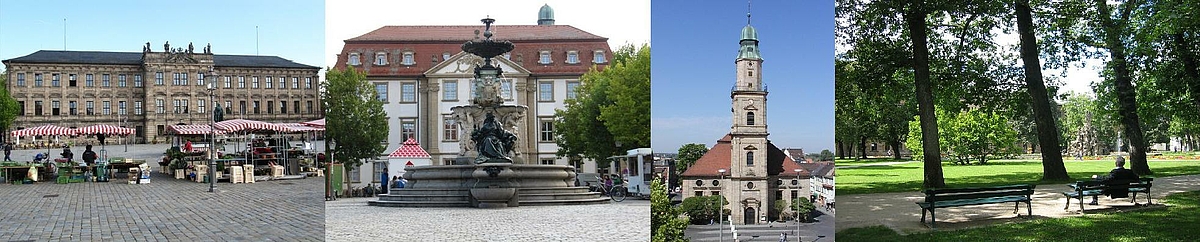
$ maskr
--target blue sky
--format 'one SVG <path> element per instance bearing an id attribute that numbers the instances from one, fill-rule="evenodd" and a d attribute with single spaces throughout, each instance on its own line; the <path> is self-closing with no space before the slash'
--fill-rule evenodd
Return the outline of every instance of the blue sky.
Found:
<path id="1" fill-rule="evenodd" d="M 735 61 L 741 29 L 746 25 L 747 2 L 743 1 L 708 1 L 701 4 L 690 1 L 660 1 L 652 1 L 652 147 L 657 152 L 676 152 L 681 145 L 688 143 L 702 143 L 709 147 L 730 130 L 731 114 L 730 88 L 735 82 Z M 764 83 L 769 88 L 767 121 L 771 142 L 782 148 L 803 148 L 809 153 L 834 148 L 833 88 L 834 30 L 833 1 L 778 1 L 753 1 L 751 24 L 758 30 L 761 52 Z"/>
<path id="2" fill-rule="evenodd" d="M 324 1 L 315 0 L 290 1 L 286 0 L 254 1 L 221 0 L 211 1 L 72 1 L 56 0 L 16 1 L 2 0 L 0 4 L 0 59 L 9 59 L 30 54 L 39 50 L 62 50 L 64 42 L 64 17 L 66 20 L 66 50 L 140 52 L 147 41 L 155 51 L 162 51 L 163 43 L 168 40 L 172 46 L 183 47 L 193 41 L 197 53 L 209 42 L 216 54 L 256 55 L 255 25 L 259 27 L 258 54 L 278 56 L 303 64 L 324 67 Z"/>

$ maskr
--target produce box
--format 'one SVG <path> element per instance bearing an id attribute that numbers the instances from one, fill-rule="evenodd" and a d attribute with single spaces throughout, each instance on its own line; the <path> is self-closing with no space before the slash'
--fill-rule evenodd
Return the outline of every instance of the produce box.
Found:
<path id="1" fill-rule="evenodd" d="M 244 174 L 243 167 L 239 166 L 233 166 L 229 167 L 230 178 L 230 182 L 235 184 L 238 183 L 244 183 Z"/>
<path id="2" fill-rule="evenodd" d="M 252 165 L 243 165 L 243 174 L 245 181 L 245 183 L 253 183 L 255 182 L 254 173 L 254 166 Z"/>
<path id="3" fill-rule="evenodd" d="M 285 176 L 284 175 L 284 167 L 279 165 L 272 166 L 272 168 L 271 173 L 272 177 L 276 177 L 276 178 Z"/>

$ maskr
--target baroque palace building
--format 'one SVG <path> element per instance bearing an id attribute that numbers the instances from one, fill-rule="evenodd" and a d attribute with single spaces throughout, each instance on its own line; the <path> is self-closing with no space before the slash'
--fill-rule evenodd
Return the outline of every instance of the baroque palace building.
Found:
<path id="1" fill-rule="evenodd" d="M 730 211 L 727 218 L 734 224 L 755 224 L 773 219 L 779 215 L 768 213 L 777 200 L 789 201 L 798 197 L 814 198 L 809 179 L 816 173 L 833 167 L 828 163 L 800 163 L 768 140 L 766 100 L 768 92 L 762 81 L 762 59 L 759 52 L 756 29 L 748 24 L 742 30 L 739 53 L 735 60 L 736 72 L 736 82 L 731 91 L 732 109 L 732 125 L 730 133 L 723 137 L 689 168 L 681 174 L 684 198 L 716 195 L 724 197 L 728 203 L 725 208 Z"/>
<path id="2" fill-rule="evenodd" d="M 343 49 L 337 57 L 336 69 L 352 68 L 365 72 L 368 80 L 374 84 L 386 111 L 389 125 L 388 152 L 395 150 L 411 137 L 432 156 L 432 165 L 452 165 L 461 152 L 459 139 L 468 139 L 473 127 L 461 127 L 451 114 L 451 107 L 469 105 L 473 92 L 473 68 L 483 63 L 480 57 L 461 51 L 462 43 L 481 37 L 484 25 L 460 26 L 385 26 L 360 36 L 345 40 Z M 553 122 L 556 110 L 565 108 L 564 100 L 574 98 L 576 89 L 580 84 L 579 78 L 593 67 L 604 68 L 612 55 L 607 39 L 569 25 L 555 25 L 552 9 L 547 5 L 540 8 L 536 25 L 493 25 L 494 39 L 512 41 L 515 49 L 492 60 L 503 70 L 502 95 L 508 105 L 523 105 L 529 108 L 523 118 L 505 121 L 519 138 L 515 151 L 523 163 L 573 165 L 583 172 L 596 172 L 595 161 L 577 161 L 556 157 L 558 147 L 555 142 Z M 378 182 L 378 175 L 364 181 L 352 174 L 351 182 Z M 381 170 L 381 163 L 376 163 L 374 169 Z"/>
<path id="3" fill-rule="evenodd" d="M 223 107 L 225 119 L 239 118 L 272 122 L 300 122 L 323 118 L 323 113 L 319 96 L 319 67 L 301 64 L 276 56 L 218 55 L 212 53 L 211 46 L 205 46 L 201 52 L 196 52 L 192 45 L 173 48 L 165 42 L 162 51 L 154 51 L 147 42 L 141 52 L 65 51 L 41 50 L 25 56 L 4 60 L 7 72 L 7 87 L 22 109 L 12 127 L 20 129 L 52 124 L 67 127 L 81 127 L 97 124 L 109 124 L 136 129 L 135 142 L 165 142 L 165 126 L 177 124 L 207 124 L 216 105 Z M 215 85 L 212 101 L 206 84 L 211 82 Z"/>

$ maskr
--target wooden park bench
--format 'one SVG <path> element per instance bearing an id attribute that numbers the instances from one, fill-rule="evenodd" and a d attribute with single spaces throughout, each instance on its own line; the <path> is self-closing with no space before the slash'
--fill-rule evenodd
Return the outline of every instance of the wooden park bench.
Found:
<path id="1" fill-rule="evenodd" d="M 1031 200 L 1031 196 L 1034 191 L 1034 185 L 1006 185 L 1008 186 L 964 188 L 927 189 L 922 192 L 926 195 L 924 202 L 916 202 L 922 209 L 922 215 L 921 222 L 925 224 L 925 215 L 927 211 L 931 220 L 930 224 L 932 228 L 936 228 L 936 222 L 935 209 L 941 208 L 1014 202 L 1015 206 L 1014 212 L 1019 214 L 1019 203 L 1026 203 L 1029 214 L 1032 217 Z"/>
<path id="2" fill-rule="evenodd" d="M 1078 181 L 1068 185 L 1073 191 L 1063 192 L 1067 199 L 1067 203 L 1063 210 L 1068 210 L 1072 198 L 1077 199 L 1080 207 L 1080 212 L 1084 211 L 1084 206 L 1083 198 L 1090 196 L 1108 195 L 1105 191 L 1117 190 L 1118 191 L 1126 189 L 1132 194 L 1131 199 L 1137 206 L 1136 198 L 1138 193 L 1146 193 L 1147 204 L 1152 204 L 1152 199 L 1149 192 L 1152 185 L 1153 178 L 1140 178 L 1139 180 L 1117 181 L 1118 182 L 1108 181 L 1108 182 L 1096 180 Z"/>

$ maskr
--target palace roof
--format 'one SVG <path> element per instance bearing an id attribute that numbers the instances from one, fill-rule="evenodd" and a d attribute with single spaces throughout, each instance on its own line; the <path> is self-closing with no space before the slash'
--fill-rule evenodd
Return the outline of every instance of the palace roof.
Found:
<path id="1" fill-rule="evenodd" d="M 143 52 L 117 52 L 95 51 L 74 51 L 40 50 L 31 54 L 15 58 L 4 60 L 4 63 L 36 63 L 59 64 L 95 64 L 118 65 L 142 65 Z M 276 56 L 227 55 L 214 55 L 214 66 L 219 67 L 255 67 L 278 68 L 295 68 L 320 69 L 318 67 L 301 64 Z"/>

